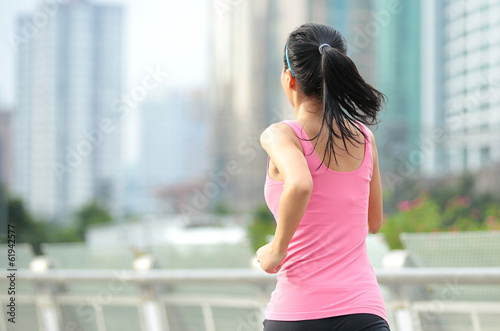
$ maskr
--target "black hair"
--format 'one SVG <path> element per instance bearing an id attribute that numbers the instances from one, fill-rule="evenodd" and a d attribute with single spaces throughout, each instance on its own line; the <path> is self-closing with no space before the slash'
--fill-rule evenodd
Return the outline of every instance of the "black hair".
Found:
<path id="1" fill-rule="evenodd" d="M 303 93 L 307 96 L 317 97 L 323 104 L 322 123 L 319 133 L 310 140 L 320 136 L 324 123 L 327 123 L 329 130 L 324 159 L 328 153 L 328 166 L 331 160 L 331 153 L 333 152 L 335 161 L 338 165 L 334 144 L 334 137 L 342 139 L 344 148 L 348 153 L 346 139 L 352 143 L 360 143 L 348 128 L 347 122 L 356 127 L 365 139 L 367 138 L 361 129 L 354 125 L 355 120 L 370 126 L 377 123 L 377 114 L 381 109 L 386 99 L 385 95 L 374 88 L 361 77 L 354 63 L 347 55 L 347 45 L 345 39 L 338 30 L 325 25 L 308 23 L 300 26 L 291 32 L 287 40 L 288 48 L 288 53 L 291 69 Z M 288 68 L 285 44 L 284 55 L 285 70 Z M 333 127 L 334 121 L 338 128 L 340 133 L 335 132 Z M 322 48 L 320 53 L 319 46 L 325 43 L 331 45 Z"/>

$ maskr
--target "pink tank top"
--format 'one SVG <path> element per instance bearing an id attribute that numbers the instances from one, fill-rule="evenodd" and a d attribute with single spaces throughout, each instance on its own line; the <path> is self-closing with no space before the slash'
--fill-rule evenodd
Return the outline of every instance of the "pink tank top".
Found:
<path id="1" fill-rule="evenodd" d="M 315 319 L 358 313 L 370 313 L 380 316 L 388 322 L 384 301 L 372 267 L 368 258 L 365 240 L 368 233 L 368 205 L 371 179 L 373 170 L 373 162 L 370 136 L 365 128 L 361 125 L 362 130 L 368 137 L 365 146 L 364 158 L 360 167 L 352 172 L 337 172 L 326 167 L 314 150 L 313 142 L 300 140 L 301 137 L 309 140 L 306 133 L 298 122 L 291 120 L 284 120 L 296 133 L 301 143 L 313 180 L 313 191 L 304 215 L 288 247 L 287 255 L 278 274 L 276 287 L 267 306 L 265 318 L 269 320 L 291 321 Z M 269 175 L 269 156 L 264 192 L 266 202 L 277 222 L 279 202 L 283 189 L 283 182 L 271 179 Z"/>

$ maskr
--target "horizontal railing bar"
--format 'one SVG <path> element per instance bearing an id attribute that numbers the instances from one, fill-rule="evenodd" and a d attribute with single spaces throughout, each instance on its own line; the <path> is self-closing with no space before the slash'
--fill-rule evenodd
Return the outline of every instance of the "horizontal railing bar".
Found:
<path id="1" fill-rule="evenodd" d="M 255 298 L 251 297 L 240 297 L 242 298 L 231 296 L 197 296 L 182 294 L 176 294 L 174 295 L 168 294 L 166 295 L 160 295 L 159 298 L 164 304 L 173 305 L 191 305 L 195 304 L 199 305 L 205 303 L 218 308 L 223 307 L 232 308 L 258 308 L 262 306 L 262 303 L 268 303 L 264 300 L 259 300 Z"/>
<path id="2" fill-rule="evenodd" d="M 500 267 L 493 267 L 491 268 L 408 268 L 396 270 L 391 270 L 383 269 L 375 270 L 378 282 L 385 285 L 426 284 L 469 285 L 476 285 L 487 284 L 489 285 L 496 284 L 500 285 Z"/>
<path id="3" fill-rule="evenodd" d="M 21 282 L 39 282 L 54 283 L 77 282 L 115 282 L 148 284 L 157 283 L 172 284 L 202 282 L 231 283 L 245 283 L 269 285 L 276 281 L 276 274 L 268 274 L 260 270 L 248 269 L 217 269 L 151 270 L 145 271 L 109 269 L 61 270 L 49 270 L 42 272 L 35 272 L 21 268 L 16 275 L 16 279 Z M 410 268 L 391 270 L 393 269 L 374 269 L 379 284 L 392 285 L 437 284 L 443 283 L 447 284 L 451 283 L 459 285 L 470 284 L 500 284 L 500 267 L 492 268 Z M 0 282 L 10 280 L 6 277 L 1 277 Z"/>
<path id="4" fill-rule="evenodd" d="M 131 296 L 129 295 L 125 296 L 117 294 L 118 295 L 104 295 L 100 296 L 102 293 L 93 293 L 85 295 L 72 294 L 64 293 L 58 293 L 53 296 L 55 296 L 59 305 L 78 305 L 85 301 L 85 303 L 92 302 L 98 302 L 102 305 L 121 306 L 138 306 L 141 302 L 141 298 L 139 295 L 135 296 Z"/>
<path id="5" fill-rule="evenodd" d="M 491 313 L 498 314 L 500 311 L 500 302 L 470 301 L 438 301 L 437 304 L 435 299 L 431 301 L 413 301 L 411 304 L 412 309 L 416 311 L 423 312 L 436 312 L 436 309 L 439 309 L 439 313 L 469 313 L 472 311 L 476 311 L 482 313 Z M 435 308 L 438 305 L 439 308 Z"/>
<path id="6" fill-rule="evenodd" d="M 208 304 L 214 307 L 221 308 L 242 308 L 257 309 L 262 306 L 262 302 L 267 303 L 268 302 L 251 297 L 244 297 L 240 298 L 232 296 L 213 295 L 211 296 L 193 296 L 181 294 L 161 294 L 156 298 L 164 304 L 179 306 L 198 306 L 204 304 Z M 83 303 L 90 304 L 89 302 L 99 302 L 100 305 L 107 306 L 125 306 L 129 307 L 139 305 L 143 299 L 140 295 L 135 297 L 118 295 L 101 299 L 93 295 L 84 295 L 60 293 L 54 295 L 58 305 L 64 306 L 79 305 Z M 37 293 L 31 295 L 25 295 L 16 299 L 22 304 L 36 304 Z M 10 297 L 6 295 L 0 295 L 0 303 L 9 302 Z"/>
<path id="7" fill-rule="evenodd" d="M 15 299 L 18 304 L 35 304 L 36 302 L 36 298 L 37 298 L 36 294 L 16 294 L 16 295 Z M 7 304 L 12 296 L 5 294 L 0 294 L 0 301 L 1 303 L 6 302 Z"/>
<path id="8" fill-rule="evenodd" d="M 60 270 L 54 269 L 41 272 L 35 272 L 19 269 L 16 276 L 17 280 L 22 281 L 58 283 L 65 282 L 107 282 L 111 281 L 119 283 L 141 283 L 145 284 L 158 283 L 167 283 L 172 284 L 202 282 L 216 282 L 225 283 L 230 282 L 239 283 L 243 282 L 250 283 L 258 283 L 267 284 L 276 280 L 276 275 L 266 273 L 262 271 L 250 269 L 192 269 L 162 270 L 156 269 L 144 271 L 125 269 L 70 269 Z M 1 278 L 0 282 L 9 280 Z"/>

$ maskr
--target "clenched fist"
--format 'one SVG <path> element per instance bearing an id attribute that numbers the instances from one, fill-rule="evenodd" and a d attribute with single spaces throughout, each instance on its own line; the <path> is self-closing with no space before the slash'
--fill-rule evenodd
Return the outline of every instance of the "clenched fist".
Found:
<path id="1" fill-rule="evenodd" d="M 257 261 L 259 262 L 262 269 L 266 272 L 272 274 L 276 273 L 281 269 L 281 264 L 286 257 L 286 253 L 280 252 L 274 248 L 271 242 L 259 248 L 256 253 L 257 257 Z"/>

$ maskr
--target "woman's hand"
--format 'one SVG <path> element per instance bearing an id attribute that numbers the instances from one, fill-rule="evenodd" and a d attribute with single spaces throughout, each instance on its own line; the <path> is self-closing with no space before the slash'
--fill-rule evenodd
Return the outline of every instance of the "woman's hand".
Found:
<path id="1" fill-rule="evenodd" d="M 256 253 L 257 257 L 257 261 L 259 262 L 262 269 L 266 272 L 272 274 L 276 273 L 281 269 L 281 264 L 285 258 L 287 254 L 282 252 L 280 252 L 273 247 L 273 241 L 259 248 Z"/>

